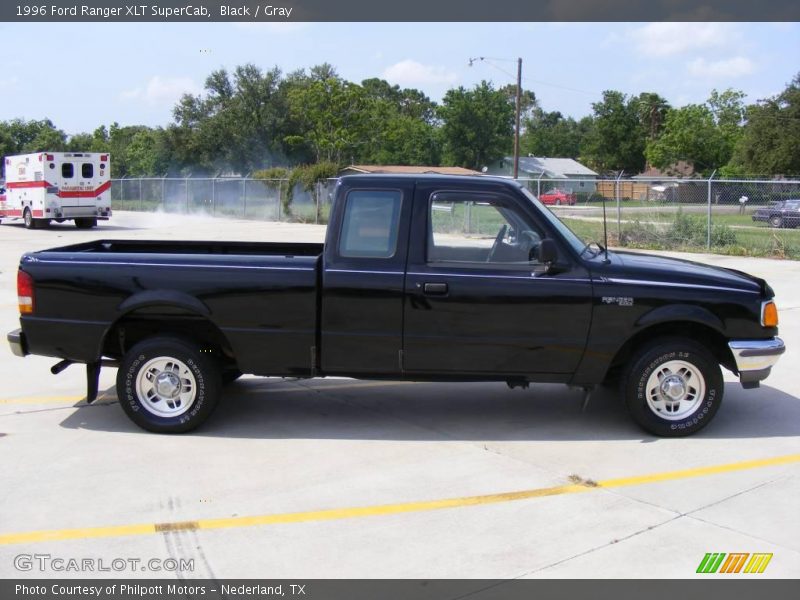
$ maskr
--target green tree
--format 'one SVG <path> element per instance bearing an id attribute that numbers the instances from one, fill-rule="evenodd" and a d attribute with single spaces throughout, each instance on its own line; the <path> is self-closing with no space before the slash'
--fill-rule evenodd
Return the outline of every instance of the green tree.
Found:
<path id="1" fill-rule="evenodd" d="M 501 158 L 512 149 L 514 110 L 505 93 L 495 89 L 489 82 L 483 81 L 469 91 L 462 86 L 447 91 L 437 113 L 442 122 L 441 133 L 443 144 L 443 158 L 446 163 L 475 169 L 479 169 Z"/>
<path id="2" fill-rule="evenodd" d="M 62 151 L 66 149 L 67 136 L 64 132 L 56 127 L 50 119 L 32 120 L 16 119 L 0 123 L 0 156 L 47 151 Z"/>
<path id="3" fill-rule="evenodd" d="M 170 166 L 170 153 L 165 132 L 161 127 L 156 129 L 143 129 L 135 133 L 127 146 L 125 154 L 128 173 L 132 176 L 166 176 Z"/>
<path id="4" fill-rule="evenodd" d="M 722 131 L 718 128 L 711 110 L 707 105 L 692 104 L 668 111 L 663 131 L 658 139 L 647 144 L 646 154 L 648 162 L 658 168 L 666 170 L 681 159 L 693 163 L 696 171 L 708 174 L 724 165 L 730 157 Z"/>
<path id="5" fill-rule="evenodd" d="M 580 155 L 582 141 L 591 126 L 591 119 L 587 118 L 577 121 L 571 117 L 565 118 L 559 111 L 547 112 L 536 109 L 531 117 L 525 121 L 520 143 L 521 155 L 532 155 L 542 157 L 565 157 L 577 159 Z"/>
<path id="6" fill-rule="evenodd" d="M 327 79 L 314 78 L 302 85 L 295 85 L 288 90 L 289 107 L 293 118 L 299 127 L 299 131 L 285 138 L 287 143 L 295 147 L 306 146 L 311 149 L 315 161 L 341 164 L 346 161 L 353 161 L 363 151 L 358 147 L 369 142 L 367 128 L 369 103 L 363 87 L 337 78 L 332 77 Z"/>
<path id="7" fill-rule="evenodd" d="M 635 103 L 640 121 L 647 135 L 647 139 L 650 141 L 657 139 L 662 130 L 670 106 L 666 99 L 654 92 L 643 92 L 636 98 Z"/>
<path id="8" fill-rule="evenodd" d="M 520 93 L 521 107 L 520 105 L 521 123 L 524 123 L 533 117 L 536 110 L 540 108 L 538 100 L 534 92 L 523 88 Z M 508 84 L 499 89 L 504 94 L 514 110 L 516 110 L 516 84 Z"/>
<path id="9" fill-rule="evenodd" d="M 584 141 L 582 153 L 589 164 L 599 171 L 624 171 L 630 174 L 641 172 L 645 165 L 644 155 L 645 135 L 640 119 L 638 101 L 635 97 L 629 97 L 619 91 L 604 91 L 602 101 L 593 103 L 593 117 L 592 126 Z"/>
<path id="10" fill-rule="evenodd" d="M 780 94 L 747 107 L 746 112 L 746 123 L 743 129 L 741 138 L 737 141 L 731 162 L 731 166 L 749 175 L 775 176 L 773 175 L 796 176 L 800 175 L 800 74 L 799 72 Z"/>

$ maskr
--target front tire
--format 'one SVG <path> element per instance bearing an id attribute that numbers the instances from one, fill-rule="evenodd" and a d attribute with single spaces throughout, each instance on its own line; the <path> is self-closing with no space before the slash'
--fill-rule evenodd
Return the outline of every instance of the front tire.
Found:
<path id="1" fill-rule="evenodd" d="M 117 374 L 117 394 L 123 409 L 131 420 L 145 430 L 160 433 L 181 433 L 190 431 L 201 425 L 213 411 L 219 400 L 221 385 L 220 371 L 215 361 L 198 350 L 197 346 L 186 340 L 168 337 L 158 337 L 142 341 L 129 350 L 124 357 Z"/>
<path id="2" fill-rule="evenodd" d="M 654 435 L 666 437 L 681 437 L 693 434 L 705 427 L 715 415 L 723 399 L 724 385 L 719 364 L 712 354 L 703 346 L 691 340 L 680 338 L 662 338 L 642 348 L 629 365 L 622 379 L 622 393 L 631 416 L 638 425 Z"/>

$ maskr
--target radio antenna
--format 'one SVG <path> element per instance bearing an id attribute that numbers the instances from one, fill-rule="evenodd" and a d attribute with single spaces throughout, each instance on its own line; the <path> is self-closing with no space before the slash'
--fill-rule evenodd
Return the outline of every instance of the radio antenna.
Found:
<path id="1" fill-rule="evenodd" d="M 604 246 L 604 251 L 605 255 L 604 260 L 604 264 L 609 264 L 610 262 L 608 255 L 608 240 L 607 229 L 606 206 L 606 199 L 605 195 L 602 195 L 603 219 Z"/>

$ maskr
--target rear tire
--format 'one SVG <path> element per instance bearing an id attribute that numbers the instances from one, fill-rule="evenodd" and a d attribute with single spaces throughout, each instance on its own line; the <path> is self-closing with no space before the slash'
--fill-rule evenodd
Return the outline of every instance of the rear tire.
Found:
<path id="1" fill-rule="evenodd" d="M 218 365 L 208 354 L 201 353 L 197 346 L 186 340 L 170 337 L 156 337 L 139 342 L 125 354 L 117 374 L 117 393 L 121 406 L 131 420 L 143 429 L 158 433 L 181 433 L 190 431 L 201 425 L 214 410 L 220 397 L 221 377 Z"/>
<path id="2" fill-rule="evenodd" d="M 91 229 L 97 225 L 97 218 L 75 218 L 75 226 L 79 229 Z"/>
<path id="3" fill-rule="evenodd" d="M 776 228 L 782 228 L 783 226 L 783 219 L 779 216 L 772 216 L 774 217 L 770 217 L 769 222 L 770 226 Z"/>
<path id="4" fill-rule="evenodd" d="M 26 229 L 35 229 L 37 224 L 33 218 L 31 209 L 28 207 L 26 207 L 23 212 L 23 219 L 24 225 Z"/>
<path id="5" fill-rule="evenodd" d="M 693 434 L 705 427 L 715 415 L 723 399 L 724 385 L 719 364 L 712 354 L 703 346 L 689 339 L 675 337 L 658 339 L 642 348 L 628 366 L 622 378 L 621 386 L 622 394 L 632 418 L 641 427 L 654 435 L 666 437 L 681 437 Z"/>

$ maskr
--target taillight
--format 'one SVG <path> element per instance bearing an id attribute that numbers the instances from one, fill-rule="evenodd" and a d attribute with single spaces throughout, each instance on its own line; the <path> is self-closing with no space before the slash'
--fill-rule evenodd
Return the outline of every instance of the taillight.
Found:
<path id="1" fill-rule="evenodd" d="M 33 279 L 28 273 L 18 269 L 17 280 L 18 302 L 20 314 L 32 314 L 34 310 L 34 292 Z"/>

